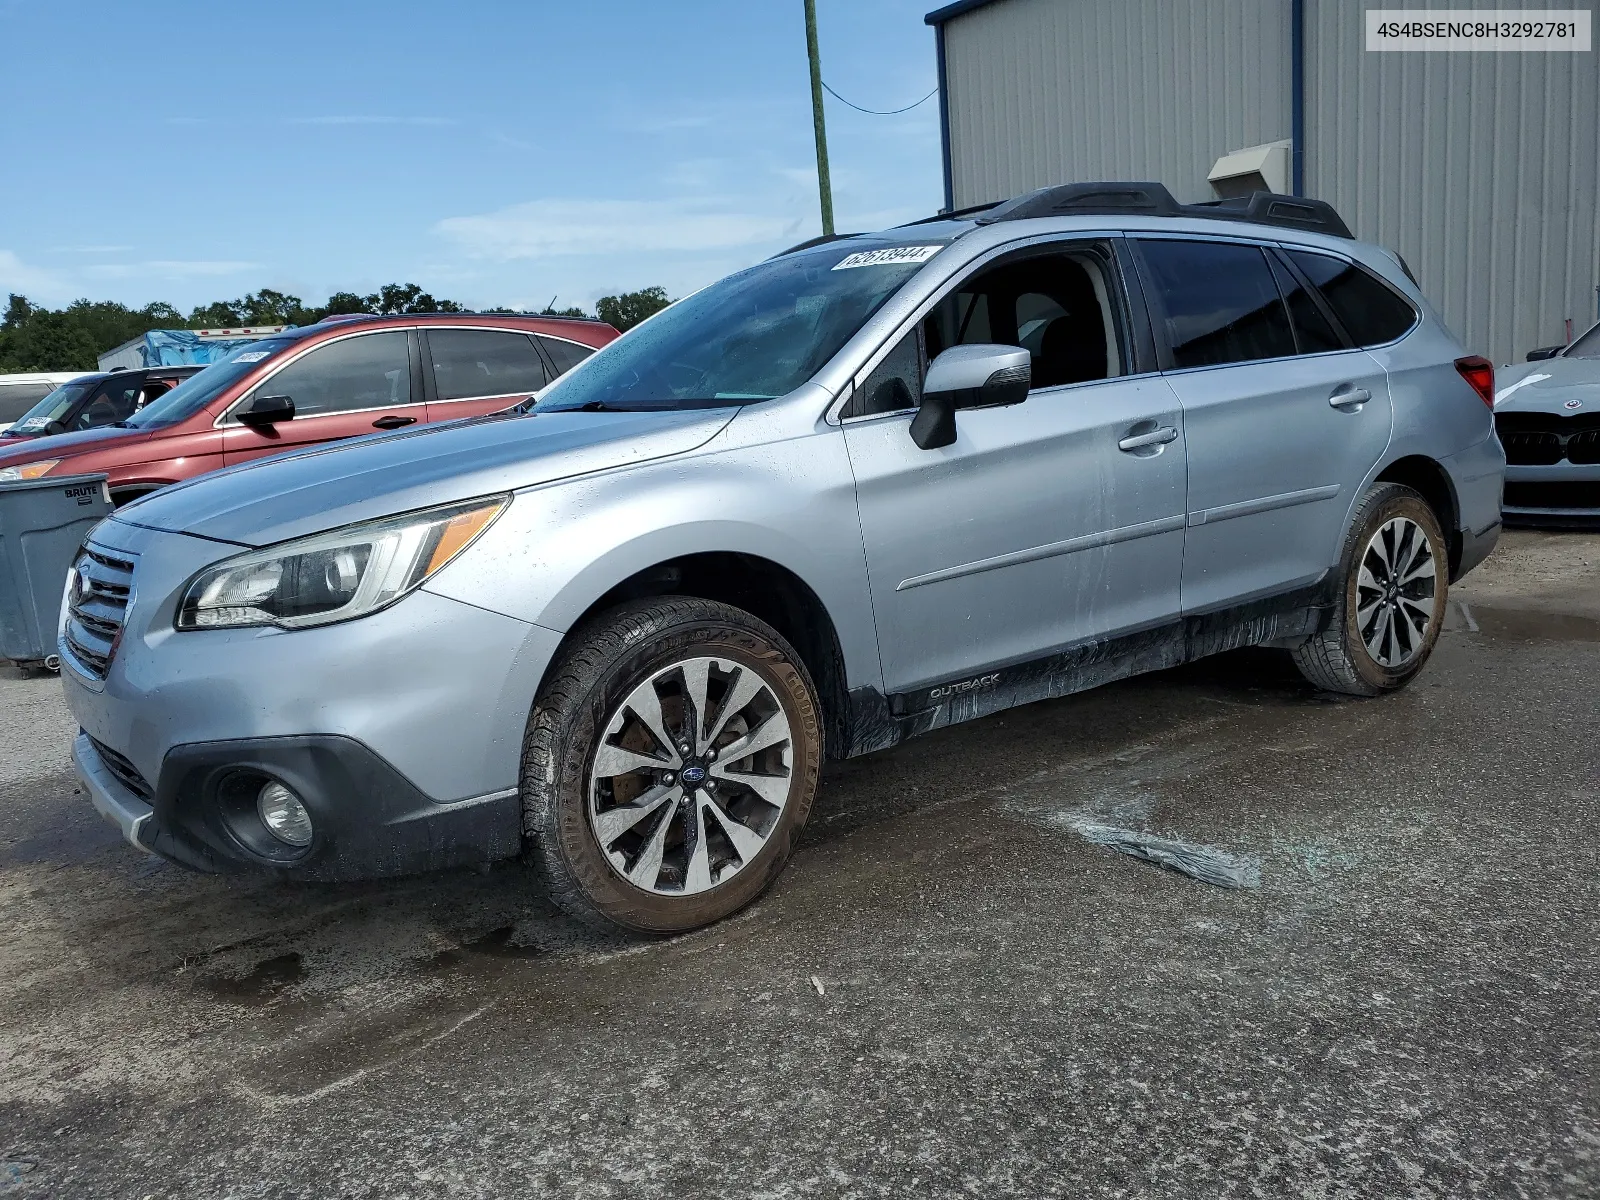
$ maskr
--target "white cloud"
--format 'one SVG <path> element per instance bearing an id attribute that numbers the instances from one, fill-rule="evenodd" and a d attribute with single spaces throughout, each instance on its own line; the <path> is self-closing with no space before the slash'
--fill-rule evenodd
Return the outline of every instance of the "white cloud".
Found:
<path id="1" fill-rule="evenodd" d="M 567 255 L 655 252 L 703 252 L 775 241 L 790 236 L 801 227 L 802 218 L 779 214 L 758 214 L 714 209 L 700 202 L 549 199 L 518 204 L 486 214 L 447 218 L 437 223 L 434 230 L 473 257 L 503 261 Z"/>
<path id="2" fill-rule="evenodd" d="M 58 298 L 71 289 L 68 281 L 57 272 L 31 266 L 21 261 L 14 252 L 0 249 L 0 293 L 15 293 L 27 295 L 32 299 Z"/>

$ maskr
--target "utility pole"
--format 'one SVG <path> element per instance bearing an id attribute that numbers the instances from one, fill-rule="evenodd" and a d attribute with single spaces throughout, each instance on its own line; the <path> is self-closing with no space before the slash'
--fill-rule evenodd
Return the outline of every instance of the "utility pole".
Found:
<path id="1" fill-rule="evenodd" d="M 822 229 L 824 235 L 831 236 L 835 233 L 831 187 L 827 151 L 822 88 L 815 8 L 815 0 L 804 0 L 804 5 L 814 124 Z"/>

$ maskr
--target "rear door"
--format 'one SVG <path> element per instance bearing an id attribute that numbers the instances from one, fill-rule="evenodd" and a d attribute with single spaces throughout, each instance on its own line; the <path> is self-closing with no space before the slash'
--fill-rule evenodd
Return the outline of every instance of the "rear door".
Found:
<path id="1" fill-rule="evenodd" d="M 550 381 L 551 373 L 530 334 L 514 330 L 437 327 L 422 331 L 422 341 L 434 391 L 429 397 L 428 416 L 429 421 L 449 420 L 500 411 L 523 401 Z"/>
<path id="2" fill-rule="evenodd" d="M 1183 405 L 1188 467 L 1188 527 L 1182 580 L 1183 610 L 1192 615 L 1290 591 L 1318 582 L 1336 562 L 1354 495 L 1389 443 L 1393 407 L 1382 366 L 1335 331 L 1317 302 L 1267 247 L 1243 241 L 1144 236 L 1136 240 L 1164 373 Z"/>
<path id="3" fill-rule="evenodd" d="M 427 409 L 420 384 L 420 360 L 413 331 L 391 329 L 351 334 L 313 346 L 263 380 L 232 407 L 224 422 L 224 458 L 228 465 L 300 447 L 415 425 L 427 419 Z M 287 396 L 295 403 L 295 418 L 271 427 L 254 427 L 239 422 L 236 413 L 260 395 Z"/>

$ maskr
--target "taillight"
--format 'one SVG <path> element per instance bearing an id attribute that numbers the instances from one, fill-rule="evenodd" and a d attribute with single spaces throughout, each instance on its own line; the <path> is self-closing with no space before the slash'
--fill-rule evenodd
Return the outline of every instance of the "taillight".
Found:
<path id="1" fill-rule="evenodd" d="M 1456 359 L 1454 365 L 1461 376 L 1474 390 L 1485 404 L 1493 410 L 1495 397 L 1494 378 L 1494 369 L 1491 361 L 1481 356 L 1473 355 Z"/>

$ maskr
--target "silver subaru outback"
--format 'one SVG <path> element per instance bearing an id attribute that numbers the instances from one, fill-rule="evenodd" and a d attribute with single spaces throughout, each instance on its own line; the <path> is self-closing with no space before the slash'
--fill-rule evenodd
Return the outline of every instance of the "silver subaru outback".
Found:
<path id="1" fill-rule="evenodd" d="M 1179 206 L 1159 184 L 1078 185 L 893 229 L 799 246 L 678 302 L 509 412 L 298 453 L 195 479 L 123 508 L 94 531 L 69 577 L 59 642 L 67 697 L 81 727 L 73 755 L 91 800 L 137 846 L 198 870 L 272 870 L 309 880 L 404 872 L 529 854 L 558 902 L 581 918 L 657 933 L 723 918 L 759 896 L 779 873 L 810 810 L 823 761 L 871 752 L 950 724 L 1241 646 L 1280 647 L 1318 688 L 1377 697 L 1414 678 L 1439 637 L 1449 584 L 1483 560 L 1498 536 L 1504 455 L 1492 428 L 1493 370 L 1453 338 L 1394 255 L 1354 240 L 1328 205 L 1265 193 L 1237 203 Z"/>

